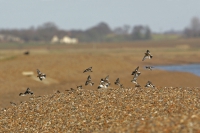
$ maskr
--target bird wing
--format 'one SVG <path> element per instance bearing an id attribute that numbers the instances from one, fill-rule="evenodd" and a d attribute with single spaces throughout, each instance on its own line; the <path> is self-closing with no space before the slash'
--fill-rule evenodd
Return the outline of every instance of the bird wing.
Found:
<path id="1" fill-rule="evenodd" d="M 118 78 L 117 77 L 116 82 L 120 82 L 120 79 Z"/>
<path id="2" fill-rule="evenodd" d="M 83 73 L 89 71 L 91 71 L 92 67 L 90 67 L 86 69 L 83 71 Z"/>
<path id="3" fill-rule="evenodd" d="M 91 80 L 91 76 L 89 75 L 87 79 L 89 82 Z"/>
<path id="4" fill-rule="evenodd" d="M 40 74 L 41 74 L 40 70 L 38 69 L 37 68 L 37 73 Z"/>
<path id="5" fill-rule="evenodd" d="M 143 61 L 149 56 L 146 56 L 146 53 L 142 60 Z"/>
<path id="6" fill-rule="evenodd" d="M 106 79 L 108 82 L 109 78 L 109 75 L 105 77 L 105 81 Z"/>
<path id="7" fill-rule="evenodd" d="M 134 70 L 137 71 L 139 70 L 139 66 Z"/>
<path id="8" fill-rule="evenodd" d="M 136 73 L 135 73 L 133 78 L 136 78 L 142 73 L 138 72 Z"/>

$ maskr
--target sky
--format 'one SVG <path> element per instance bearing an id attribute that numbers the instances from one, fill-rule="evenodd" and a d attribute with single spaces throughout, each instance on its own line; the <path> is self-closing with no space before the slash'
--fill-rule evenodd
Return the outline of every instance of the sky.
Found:
<path id="1" fill-rule="evenodd" d="M 196 16 L 200 18 L 200 0 L 0 0 L 0 29 L 23 29 L 28 28 L 32 26 L 36 27 L 45 23 L 46 22 L 53 22 L 61 29 L 69 30 L 74 29 L 79 29 L 84 30 L 96 25 L 101 22 L 105 22 L 113 29 L 120 26 L 127 24 L 132 27 L 136 25 L 142 25 L 149 26 L 152 31 L 157 32 L 161 32 L 172 29 L 177 30 L 181 30 L 188 26 L 189 26 L 191 18 Z"/>

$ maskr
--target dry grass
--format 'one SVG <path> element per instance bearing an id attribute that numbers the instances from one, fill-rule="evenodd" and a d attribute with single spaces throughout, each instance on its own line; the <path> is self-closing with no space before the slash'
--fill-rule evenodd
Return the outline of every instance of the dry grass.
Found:
<path id="1" fill-rule="evenodd" d="M 0 113 L 0 131 L 3 132 L 200 132 L 200 88 L 185 88 L 178 87 L 174 88 L 117 88 L 97 90 L 81 90 L 67 91 L 39 97 L 35 96 L 30 100 L 8 109 L 3 109 Z"/>

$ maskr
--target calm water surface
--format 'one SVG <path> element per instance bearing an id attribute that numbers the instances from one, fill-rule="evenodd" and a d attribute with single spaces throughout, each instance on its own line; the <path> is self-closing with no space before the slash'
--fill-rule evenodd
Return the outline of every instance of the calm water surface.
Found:
<path id="1" fill-rule="evenodd" d="M 156 69 L 166 70 L 171 71 L 175 71 L 188 72 L 192 73 L 198 76 L 200 76 L 200 64 L 190 64 L 188 65 L 175 65 L 161 66 L 155 66 Z"/>

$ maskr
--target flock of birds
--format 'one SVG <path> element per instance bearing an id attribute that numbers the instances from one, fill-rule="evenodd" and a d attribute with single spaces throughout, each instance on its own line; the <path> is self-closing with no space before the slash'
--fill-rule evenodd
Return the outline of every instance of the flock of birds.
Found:
<path id="1" fill-rule="evenodd" d="M 133 79 L 130 81 L 135 84 L 135 87 L 142 87 L 138 84 L 137 79 L 139 75 L 140 77 L 141 72 L 139 72 L 139 65 L 132 73 L 131 75 L 133 75 Z M 111 84 L 109 80 L 109 75 L 107 76 L 106 77 L 101 79 L 99 85 L 98 84 L 98 89 L 104 88 L 108 88 Z M 146 59 L 152 59 L 153 56 L 151 54 L 149 50 L 148 49 L 145 53 L 145 54 L 142 60 L 143 62 Z M 37 76 L 41 81 L 46 78 L 46 74 L 42 73 L 38 68 L 37 71 Z M 93 86 L 94 85 L 94 81 L 93 83 L 92 79 L 90 75 L 87 78 L 86 83 L 85 81 L 85 86 L 89 85 Z M 31 95 L 34 93 L 29 89 L 31 88 L 27 88 L 27 89 L 24 93 L 20 93 L 19 96 L 25 96 L 30 94 Z M 114 84 L 120 86 L 118 87 L 123 88 L 123 84 L 120 83 L 120 79 L 118 77 L 115 82 L 114 83 Z M 151 81 L 148 81 L 145 86 L 146 87 L 155 87 L 152 83 Z M 82 72 L 84 73 L 89 72 L 93 72 L 92 69 L 92 67 L 90 67 L 86 69 Z M 152 70 L 153 67 L 151 66 L 146 66 L 145 68 L 149 70 Z M 77 85 L 77 89 L 82 89 L 82 85 L 78 86 Z M 71 90 L 73 89 L 72 87 Z"/>

